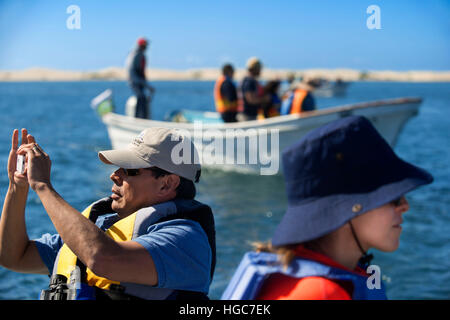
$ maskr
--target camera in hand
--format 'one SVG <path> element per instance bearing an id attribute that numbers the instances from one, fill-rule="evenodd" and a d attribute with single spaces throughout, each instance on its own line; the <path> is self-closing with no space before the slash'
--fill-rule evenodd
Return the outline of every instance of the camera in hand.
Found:
<path id="1" fill-rule="evenodd" d="M 23 155 L 18 155 L 17 158 L 16 171 L 17 171 L 22 174 L 24 173 L 26 164 L 25 161 L 25 156 Z"/>

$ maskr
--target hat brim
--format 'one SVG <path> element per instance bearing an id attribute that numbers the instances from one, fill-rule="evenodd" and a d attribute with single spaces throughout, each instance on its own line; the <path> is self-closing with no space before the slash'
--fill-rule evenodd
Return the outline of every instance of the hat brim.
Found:
<path id="1" fill-rule="evenodd" d="M 403 164 L 404 173 L 406 174 L 406 178 L 382 186 L 377 189 L 367 193 L 330 195 L 330 196 L 312 199 L 296 204 L 290 204 L 280 223 L 277 227 L 272 238 L 272 245 L 278 246 L 301 243 L 318 238 L 336 230 L 350 220 L 357 216 L 384 205 L 400 197 L 422 185 L 428 184 L 432 182 L 433 178 L 429 173 L 422 169 L 401 160 Z M 356 212 L 352 211 L 355 204 L 360 204 L 360 210 Z"/>
<path id="2" fill-rule="evenodd" d="M 123 168 L 128 169 L 132 169 L 147 168 L 152 166 L 152 164 L 144 160 L 137 155 L 133 151 L 125 149 L 126 150 L 112 150 L 100 151 L 98 154 L 99 159 L 105 164 L 114 165 Z"/>

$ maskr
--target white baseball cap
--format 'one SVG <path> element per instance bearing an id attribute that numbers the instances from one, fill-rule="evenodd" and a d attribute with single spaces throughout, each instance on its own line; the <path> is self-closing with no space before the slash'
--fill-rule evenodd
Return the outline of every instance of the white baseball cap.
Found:
<path id="1" fill-rule="evenodd" d="M 199 159 L 197 151 L 194 145 L 190 139 L 182 135 L 175 129 L 152 127 L 142 131 L 137 137 L 133 138 L 131 142 L 126 149 L 100 151 L 98 154 L 100 160 L 106 164 L 115 165 L 127 169 L 137 169 L 142 168 L 157 167 L 198 183 L 201 171 L 201 165 L 194 160 Z M 184 152 L 189 151 L 190 156 L 186 162 L 186 155 L 180 155 L 180 150 Z"/>

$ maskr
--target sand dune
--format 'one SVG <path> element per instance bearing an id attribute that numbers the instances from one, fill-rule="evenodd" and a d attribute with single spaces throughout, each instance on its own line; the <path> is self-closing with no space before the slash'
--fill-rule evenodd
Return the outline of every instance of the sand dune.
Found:
<path id="1" fill-rule="evenodd" d="M 294 72 L 298 76 L 303 76 L 320 77 L 330 80 L 334 80 L 340 78 L 346 81 L 359 81 L 363 80 L 372 81 L 435 82 L 450 82 L 450 71 L 364 71 L 349 69 L 318 69 L 296 70 L 288 70 L 264 69 L 262 75 L 262 79 L 275 79 L 273 78 L 285 79 L 290 72 Z M 126 69 L 117 67 L 111 67 L 99 70 L 91 71 L 83 71 L 57 70 L 37 67 L 23 70 L 0 70 L 0 81 L 75 81 L 98 80 L 126 80 Z M 203 68 L 201 69 L 193 69 L 181 71 L 177 70 L 159 69 L 147 69 L 146 73 L 150 81 L 163 80 L 177 81 L 188 80 L 216 80 L 221 70 L 213 68 Z M 242 79 L 245 74 L 245 70 L 239 68 L 235 75 L 236 80 Z"/>

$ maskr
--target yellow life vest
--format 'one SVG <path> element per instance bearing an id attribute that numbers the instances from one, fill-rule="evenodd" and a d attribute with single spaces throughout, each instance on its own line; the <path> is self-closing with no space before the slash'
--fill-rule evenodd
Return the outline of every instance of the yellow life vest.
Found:
<path id="1" fill-rule="evenodd" d="M 119 242 L 132 240 L 134 226 L 135 224 L 136 212 L 122 219 L 117 222 L 107 230 L 105 232 L 109 237 Z M 75 267 L 77 262 L 77 257 L 65 243 L 60 250 L 58 260 L 56 273 L 65 276 L 68 280 Z M 88 268 L 86 268 L 87 280 L 88 285 L 97 287 L 101 289 L 109 289 L 111 284 L 120 284 L 119 282 L 111 280 L 98 276 Z M 92 206 L 88 206 L 82 213 L 85 217 L 89 219 Z"/>

